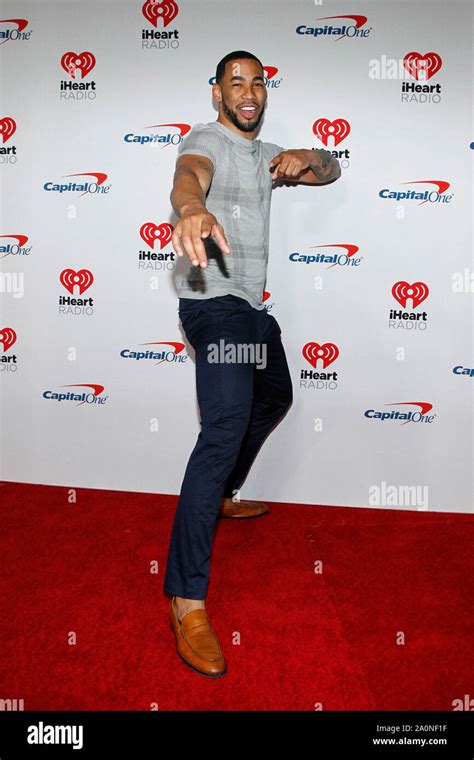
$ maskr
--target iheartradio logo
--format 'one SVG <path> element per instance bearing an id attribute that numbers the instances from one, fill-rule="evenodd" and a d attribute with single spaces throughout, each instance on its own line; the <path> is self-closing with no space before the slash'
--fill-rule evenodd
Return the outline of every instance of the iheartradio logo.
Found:
<path id="1" fill-rule="evenodd" d="M 0 343 L 3 347 L 3 351 L 6 352 L 13 346 L 17 339 L 17 335 L 14 329 L 10 327 L 4 327 L 0 329 Z"/>
<path id="2" fill-rule="evenodd" d="M 179 31 L 176 29 L 167 30 L 167 28 L 176 17 L 179 11 L 178 3 L 173 0 L 164 0 L 161 2 L 157 0 L 146 0 L 142 6 L 142 13 L 144 17 L 155 29 L 142 29 L 142 49 L 174 49 L 179 47 Z M 160 19 L 162 23 L 162 31 L 158 29 Z"/>
<path id="3" fill-rule="evenodd" d="M 66 269 L 61 272 L 60 279 L 61 284 L 73 295 L 74 287 L 78 287 L 80 295 L 91 286 L 94 278 L 90 271 L 84 269 L 76 271 L 72 269 Z"/>
<path id="4" fill-rule="evenodd" d="M 163 20 L 163 27 L 166 28 L 174 19 L 178 14 L 179 10 L 178 5 L 174 0 L 164 0 L 161 2 L 154 0 L 147 0 L 142 7 L 143 16 L 157 29 L 159 19 Z"/>
<path id="5" fill-rule="evenodd" d="M 327 343 L 321 344 L 314 342 L 307 342 L 302 349 L 302 355 L 311 366 L 316 370 L 319 361 L 323 371 L 317 371 L 302 369 L 300 373 L 300 387 L 303 388 L 321 390 L 336 390 L 338 377 L 336 371 L 328 372 L 324 371 L 330 365 L 339 357 L 339 349 L 337 345 L 333 343 Z"/>
<path id="6" fill-rule="evenodd" d="M 438 104 L 441 100 L 441 85 L 438 81 L 436 84 L 427 84 L 429 80 L 438 73 L 442 66 L 442 59 L 437 53 L 433 52 L 426 53 L 423 55 L 415 51 L 407 53 L 403 60 L 403 65 L 404 69 L 416 82 L 406 81 L 402 82 L 402 87 L 401 102 L 431 103 Z"/>
<path id="7" fill-rule="evenodd" d="M 331 152 L 334 157 L 339 159 L 341 168 L 348 168 L 350 164 L 349 160 L 350 156 L 350 152 L 348 148 L 336 150 L 335 148 L 350 134 L 351 128 L 349 123 L 346 119 L 338 118 L 332 121 L 326 118 L 320 118 L 313 123 L 312 130 L 315 135 L 323 144 L 327 149 L 331 137 L 334 149 Z"/>
<path id="8" fill-rule="evenodd" d="M 146 222 L 140 229 L 140 235 L 147 245 L 154 249 L 155 243 L 158 239 L 160 246 L 160 250 L 170 243 L 174 229 L 172 225 L 168 223 L 162 223 L 158 225 L 152 222 Z"/>
<path id="9" fill-rule="evenodd" d="M 76 72 L 79 71 L 81 75 L 81 79 L 84 79 L 95 66 L 96 64 L 96 57 L 89 51 L 84 51 L 79 54 L 72 52 L 68 52 L 63 55 L 61 59 L 61 66 L 64 70 L 71 78 L 76 79 Z"/>
<path id="10" fill-rule="evenodd" d="M 3 348 L 3 355 L 0 356 L 0 372 L 16 372 L 18 367 L 17 360 L 17 356 L 14 354 L 5 354 L 15 343 L 17 339 L 17 335 L 14 329 L 10 327 L 4 327 L 0 329 L 0 344 Z"/>
<path id="11" fill-rule="evenodd" d="M 91 286 L 94 281 L 93 273 L 86 269 L 82 269 L 77 271 L 72 269 L 65 269 L 60 274 L 59 279 L 64 288 L 72 295 L 70 296 L 59 295 L 59 313 L 65 315 L 72 315 L 76 316 L 83 315 L 92 315 L 94 312 L 92 297 L 84 298 L 74 296 L 75 288 L 80 297 Z"/>
<path id="12" fill-rule="evenodd" d="M 11 117 L 4 117 L 0 119 L 0 133 L 2 140 L 2 144 L 5 144 L 12 136 L 16 130 L 16 124 L 15 120 Z"/>
<path id="13" fill-rule="evenodd" d="M 315 121 L 312 128 L 313 133 L 327 148 L 330 136 L 333 138 L 333 143 L 335 147 L 347 137 L 351 130 L 349 122 L 343 118 L 339 118 L 332 121 L 326 118 L 320 118 Z"/>
<path id="14" fill-rule="evenodd" d="M 93 53 L 89 51 L 84 51 L 78 54 L 74 52 L 68 51 L 62 56 L 60 61 L 62 69 L 68 74 L 69 79 L 60 81 L 60 100 L 94 100 L 96 97 L 96 82 L 92 80 L 85 82 L 84 80 L 96 65 L 96 59 Z"/>
<path id="15" fill-rule="evenodd" d="M 174 228 L 170 223 L 166 222 L 159 224 L 152 222 L 146 222 L 141 227 L 139 232 L 141 239 L 148 245 L 148 250 L 139 249 L 138 258 L 138 268 L 145 270 L 171 270 L 175 268 L 176 264 L 176 255 L 174 250 L 164 252 L 163 250 L 166 246 L 170 245 Z M 160 244 L 156 246 L 159 250 L 155 250 L 155 243 Z"/>
<path id="16" fill-rule="evenodd" d="M 0 132 L 2 143 L 2 145 L 5 145 L 16 131 L 16 121 L 11 117 L 6 116 L 0 119 Z M 6 147 L 0 149 L 0 163 L 5 164 L 17 164 L 17 150 L 16 145 L 12 143 Z"/>
<path id="17" fill-rule="evenodd" d="M 316 369 L 318 359 L 321 360 L 324 369 L 337 359 L 339 355 L 339 349 L 335 344 L 331 343 L 320 344 L 312 342 L 305 344 L 302 350 L 302 353 L 305 359 Z"/>
<path id="18" fill-rule="evenodd" d="M 398 281 L 393 286 L 391 290 L 392 295 L 395 299 L 404 309 L 408 309 L 408 303 L 411 302 L 411 308 L 416 309 L 429 296 L 429 287 L 423 282 L 418 281 L 411 284 L 405 281 Z M 428 322 L 428 317 L 427 312 L 403 311 L 400 309 L 390 309 L 389 322 L 389 329 L 419 330 L 422 331 L 426 329 Z"/>
<path id="19" fill-rule="evenodd" d="M 424 81 L 428 80 L 438 72 L 442 66 L 442 59 L 437 53 L 433 52 L 425 53 L 424 57 L 419 52 L 410 52 L 403 58 L 403 64 L 408 73 L 418 81 Z"/>
<path id="20" fill-rule="evenodd" d="M 412 308 L 416 308 L 421 303 L 428 297 L 429 291 L 428 286 L 422 282 L 416 282 L 411 285 L 405 281 L 399 281 L 393 285 L 391 292 L 394 298 L 406 309 L 408 299 L 411 299 L 412 303 Z"/>

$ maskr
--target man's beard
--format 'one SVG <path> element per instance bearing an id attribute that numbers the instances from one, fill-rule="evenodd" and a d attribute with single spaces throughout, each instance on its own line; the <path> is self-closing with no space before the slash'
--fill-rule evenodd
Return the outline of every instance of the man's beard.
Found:
<path id="1" fill-rule="evenodd" d="M 249 132 L 254 131 L 259 124 L 263 115 L 264 109 L 262 108 L 257 116 L 256 120 L 250 121 L 240 121 L 236 112 L 232 111 L 227 105 L 224 98 L 222 98 L 223 110 L 228 119 L 232 122 L 235 126 L 243 131 Z"/>

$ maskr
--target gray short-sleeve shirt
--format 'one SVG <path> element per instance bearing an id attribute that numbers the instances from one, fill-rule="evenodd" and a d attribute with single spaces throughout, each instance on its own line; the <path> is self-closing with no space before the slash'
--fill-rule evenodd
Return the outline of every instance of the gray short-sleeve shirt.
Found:
<path id="1" fill-rule="evenodd" d="M 209 264 L 206 268 L 196 267 L 189 262 L 189 269 L 183 277 L 178 293 L 179 297 L 203 299 L 221 295 L 233 294 L 245 299 L 256 309 L 265 309 L 262 299 L 268 261 L 269 221 L 272 186 L 271 172 L 268 166 L 270 160 L 285 149 L 279 145 L 241 136 L 218 121 L 206 124 L 197 123 L 178 147 L 178 156 L 185 154 L 197 154 L 206 156 L 212 161 L 215 170 L 206 199 L 206 207 L 222 226 L 231 250 L 231 255 L 223 254 L 217 244 L 210 238 L 203 239 Z"/>

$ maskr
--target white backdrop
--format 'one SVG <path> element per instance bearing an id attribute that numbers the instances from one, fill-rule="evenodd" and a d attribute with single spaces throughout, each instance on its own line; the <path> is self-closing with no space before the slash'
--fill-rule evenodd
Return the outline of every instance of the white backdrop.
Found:
<path id="1" fill-rule="evenodd" d="M 8 481 L 177 494 L 199 430 L 193 353 L 178 322 L 176 285 L 187 263 L 172 254 L 169 225 L 177 223 L 169 201 L 177 144 L 195 123 L 216 120 L 210 85 L 219 58 L 236 48 L 252 51 L 267 69 L 268 102 L 260 138 L 289 147 L 325 147 L 341 151 L 342 178 L 328 187 L 277 187 L 273 192 L 266 305 L 279 321 L 293 379 L 294 403 L 286 417 L 264 444 L 242 490 L 242 497 L 286 502 L 473 512 L 473 392 L 472 125 L 472 3 L 463 2 L 324 2 L 264 0 L 166 2 L 38 2 L 2 2 L 0 11 L 1 113 L 0 327 L 1 477 Z M 310 362 L 323 345 L 335 358 L 325 370 L 338 375 L 329 388 L 301 384 L 301 372 L 324 372 L 321 360 Z M 164 360 L 130 357 L 149 350 L 164 351 Z M 66 309 L 63 298 L 85 299 L 82 305 Z M 86 403 L 58 396 L 85 393 Z M 407 423 L 390 413 L 414 413 Z M 415 290 L 423 300 L 414 305 L 410 297 Z M 340 263 L 332 266 L 326 257 L 335 254 Z M 368 410 L 391 415 L 382 420 Z M 402 314 L 390 322 L 392 308 Z"/>

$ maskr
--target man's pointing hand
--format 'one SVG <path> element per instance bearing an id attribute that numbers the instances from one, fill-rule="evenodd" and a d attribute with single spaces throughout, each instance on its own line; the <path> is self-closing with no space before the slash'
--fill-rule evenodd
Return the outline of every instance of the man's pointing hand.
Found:
<path id="1" fill-rule="evenodd" d="M 269 162 L 269 166 L 272 171 L 272 179 L 295 179 L 302 172 L 308 169 L 310 165 L 310 156 L 308 150 L 304 149 L 294 149 L 281 152 Z"/>
<path id="2" fill-rule="evenodd" d="M 183 249 L 193 265 L 205 268 L 208 263 L 206 252 L 202 239 L 209 237 L 213 238 L 223 253 L 230 255 L 231 253 L 222 227 L 218 222 L 215 216 L 204 209 L 187 209 L 176 225 L 172 237 L 172 245 L 178 256 L 183 256 Z"/>

